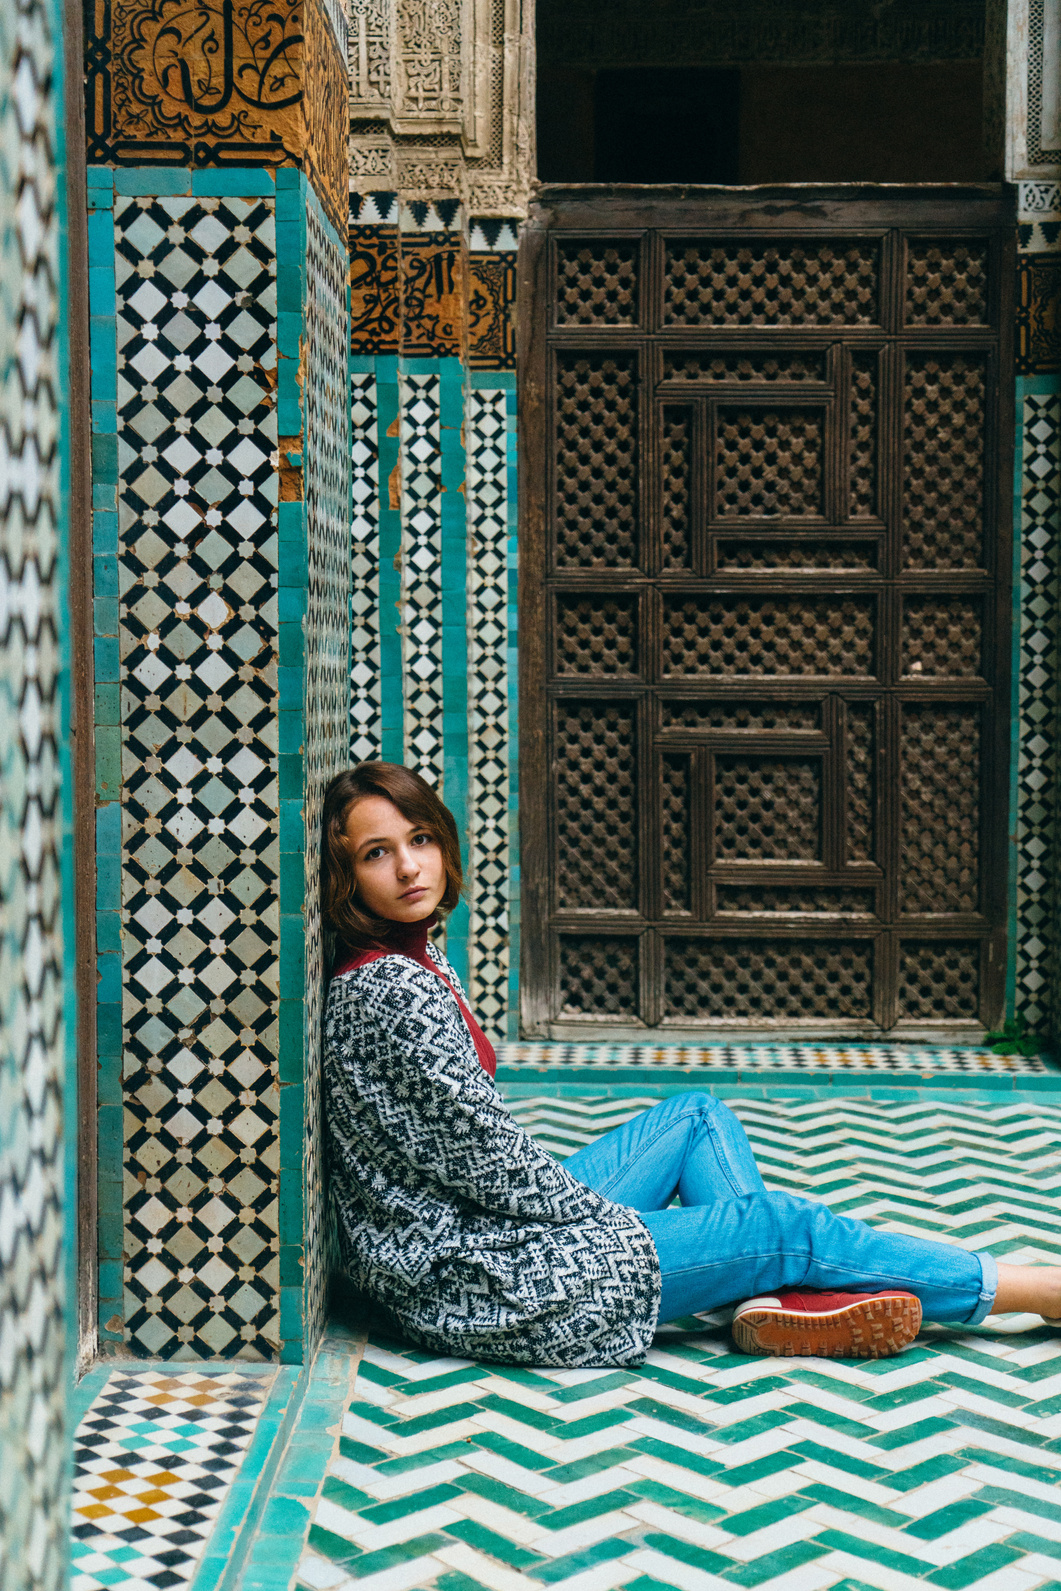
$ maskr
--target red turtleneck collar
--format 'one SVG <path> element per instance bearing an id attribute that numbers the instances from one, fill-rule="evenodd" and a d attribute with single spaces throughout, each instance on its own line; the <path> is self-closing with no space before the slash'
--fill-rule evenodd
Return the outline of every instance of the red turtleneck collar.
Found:
<path id="1" fill-rule="evenodd" d="M 482 1031 L 468 1007 L 428 954 L 427 949 L 429 929 L 439 920 L 435 914 L 420 922 L 409 924 L 395 924 L 384 947 L 364 950 L 353 955 L 339 956 L 332 976 L 337 976 L 357 969 L 384 957 L 397 954 L 405 956 L 431 972 L 441 980 L 454 996 L 473 1040 L 479 1063 L 492 1079 L 496 1073 L 496 1054 L 490 1042 Z"/>

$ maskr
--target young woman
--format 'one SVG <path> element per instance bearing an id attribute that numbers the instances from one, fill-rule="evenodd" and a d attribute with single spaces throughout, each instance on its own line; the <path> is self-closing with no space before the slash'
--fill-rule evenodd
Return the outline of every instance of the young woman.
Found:
<path id="1" fill-rule="evenodd" d="M 876 1230 L 809 1200 L 765 1189 L 741 1125 L 725 1106 L 704 1092 L 680 1093 L 559 1163 L 514 1122 L 494 1086 L 495 1053 L 473 1018 L 453 969 L 428 938 L 428 929 L 459 900 L 461 872 L 455 821 L 423 779 L 397 764 L 365 763 L 331 781 L 323 812 L 323 910 L 340 946 L 325 1015 L 325 1078 L 331 1178 L 344 1265 L 352 1282 L 398 1334 L 435 1352 L 504 1362 L 568 1367 L 639 1363 L 658 1323 L 736 1303 L 733 1333 L 741 1349 L 759 1353 L 878 1356 L 899 1352 L 917 1334 L 922 1313 L 939 1322 L 978 1324 L 991 1310 L 1061 1316 L 1061 1269 L 997 1265 L 991 1255 Z"/>

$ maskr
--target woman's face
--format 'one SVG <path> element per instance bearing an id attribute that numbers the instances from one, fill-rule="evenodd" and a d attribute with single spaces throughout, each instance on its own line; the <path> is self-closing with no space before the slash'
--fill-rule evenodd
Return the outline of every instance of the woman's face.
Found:
<path id="1" fill-rule="evenodd" d="M 353 858 L 358 899 L 369 913 L 380 918 L 405 923 L 420 922 L 435 911 L 445 890 L 446 878 L 441 849 L 430 832 L 409 822 L 393 803 L 383 797 L 373 796 L 357 800 L 348 815 L 343 832 Z"/>

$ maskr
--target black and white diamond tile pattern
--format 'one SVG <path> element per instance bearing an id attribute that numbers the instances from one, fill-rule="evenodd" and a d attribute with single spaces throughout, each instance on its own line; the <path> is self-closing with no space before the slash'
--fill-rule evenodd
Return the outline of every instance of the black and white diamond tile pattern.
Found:
<path id="1" fill-rule="evenodd" d="M 970 1076 L 1022 1074 L 1043 1076 L 1056 1070 L 1037 1056 L 997 1055 L 991 1049 L 954 1049 L 909 1045 L 838 1046 L 805 1044 L 780 1045 L 724 1044 L 705 1046 L 687 1044 L 657 1045 L 629 1043 L 570 1043 L 526 1041 L 501 1043 L 497 1048 L 499 1063 L 507 1068 L 673 1068 L 741 1073 L 781 1071 L 806 1073 L 953 1074 Z"/>
<path id="2" fill-rule="evenodd" d="M 374 373 L 351 374 L 352 540 L 351 554 L 352 586 L 351 606 L 350 763 L 382 757 L 381 683 L 379 591 L 379 451 L 377 433 L 378 409 L 377 383 Z"/>
<path id="3" fill-rule="evenodd" d="M 1051 881 L 1057 823 L 1058 607 L 1061 594 L 1058 514 L 1061 507 L 1061 395 L 1024 396 L 1021 471 L 1021 569 L 1017 811 L 1016 1006 L 1033 1032 L 1057 1020 L 1054 988 L 1057 978 L 1056 888 Z"/>
<path id="4" fill-rule="evenodd" d="M 305 1350 L 311 1353 L 322 1329 L 328 1265 L 321 1135 L 321 1108 L 318 1057 L 323 994 L 327 974 L 319 895 L 320 817 L 323 792 L 329 780 L 347 764 L 349 707 L 349 634 L 350 554 L 348 372 L 347 254 L 330 236 L 312 204 L 307 209 L 306 297 L 303 354 L 304 469 L 308 583 L 305 634 L 306 651 L 303 720 L 303 756 L 305 844 L 304 1126 L 303 1181 L 304 1196 L 303 1327 Z"/>
<path id="5" fill-rule="evenodd" d="M 273 393 L 276 359 L 274 206 L 265 200 L 118 197 L 115 204 L 118 362 L 120 633 L 124 770 L 123 873 L 126 1337 L 135 1353 L 155 1355 L 271 1357 L 278 1342 L 278 1132 L 277 1034 L 278 894 L 276 417 Z"/>
<path id="6" fill-rule="evenodd" d="M 442 637 L 440 377 L 432 375 L 401 375 L 401 468 L 403 667 L 405 688 L 404 761 L 439 791 L 443 791 L 443 688 Z"/>
<path id="7" fill-rule="evenodd" d="M 152 1371 L 115 1371 L 79 1425 L 74 1442 L 74 1469 L 71 1514 L 71 1591 L 164 1591 L 190 1583 L 230 1485 L 242 1462 L 273 1379 L 272 1375 L 180 1373 L 173 1375 Z"/>
<path id="8" fill-rule="evenodd" d="M 66 612 L 57 563 L 61 496 L 56 332 L 59 304 L 56 126 L 51 8 L 23 0 L 0 13 L 0 611 L 0 1447 L 0 1580 L 6 1591 L 59 1591 L 65 1576 L 63 1504 L 66 1445 L 63 1420 L 65 1379 L 63 1316 L 66 1297 L 64 1253 L 62 946 L 60 851 L 63 842 L 59 782 L 59 634 Z"/>
<path id="9" fill-rule="evenodd" d="M 507 519 L 508 515 L 506 390 L 482 389 L 469 392 L 466 415 L 466 452 L 469 754 L 470 876 L 471 920 L 469 946 L 472 1003 L 483 1029 L 495 1040 L 506 1035 L 510 946 L 509 919 L 509 732 Z"/>

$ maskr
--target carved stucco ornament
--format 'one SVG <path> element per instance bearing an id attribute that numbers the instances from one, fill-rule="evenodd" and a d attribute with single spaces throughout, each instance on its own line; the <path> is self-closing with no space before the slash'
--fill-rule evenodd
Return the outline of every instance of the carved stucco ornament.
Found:
<path id="1" fill-rule="evenodd" d="M 525 214 L 532 169 L 532 130 L 530 96 L 532 8 L 518 0 L 351 0 L 349 35 L 351 109 L 350 180 L 353 191 L 367 192 L 392 184 L 405 200 L 458 197 L 479 212 L 500 215 Z"/>

